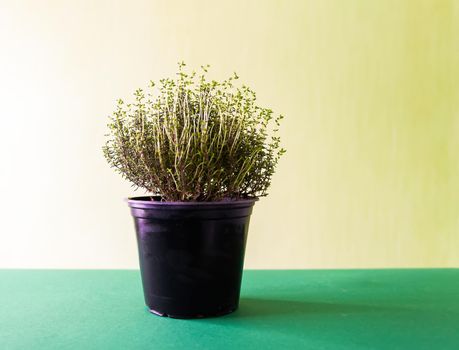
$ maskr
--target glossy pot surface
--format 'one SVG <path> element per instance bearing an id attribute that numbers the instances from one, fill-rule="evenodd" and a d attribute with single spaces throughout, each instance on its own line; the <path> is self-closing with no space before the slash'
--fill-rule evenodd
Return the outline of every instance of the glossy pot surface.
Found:
<path id="1" fill-rule="evenodd" d="M 136 230 L 140 265 L 145 301 L 151 312 L 159 315 L 180 318 L 191 318 L 215 316 L 226 314 L 236 310 L 238 306 L 247 234 L 251 212 L 256 199 L 219 201 L 220 202 L 163 202 L 150 200 L 153 197 L 136 197 L 128 199 Z"/>

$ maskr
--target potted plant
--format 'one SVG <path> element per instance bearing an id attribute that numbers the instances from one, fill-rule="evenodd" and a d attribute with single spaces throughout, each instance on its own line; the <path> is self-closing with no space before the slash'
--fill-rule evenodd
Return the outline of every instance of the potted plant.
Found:
<path id="1" fill-rule="evenodd" d="M 276 133 L 282 116 L 274 117 L 272 110 L 256 106 L 256 94 L 246 86 L 235 87 L 236 74 L 223 82 L 210 81 L 206 78 L 208 66 L 203 66 L 201 74 L 184 72 L 185 63 L 179 63 L 177 78 L 160 79 L 158 89 L 152 81 L 148 90 L 137 89 L 133 103 L 127 104 L 120 99 L 116 110 L 110 118 L 108 139 L 103 149 L 107 162 L 136 187 L 145 189 L 150 195 L 127 199 L 135 224 L 141 273 L 146 305 L 153 314 L 178 318 L 190 318 L 222 315 L 234 311 L 238 306 L 245 248 L 250 215 L 255 201 L 266 194 L 279 157 L 285 152 Z"/>

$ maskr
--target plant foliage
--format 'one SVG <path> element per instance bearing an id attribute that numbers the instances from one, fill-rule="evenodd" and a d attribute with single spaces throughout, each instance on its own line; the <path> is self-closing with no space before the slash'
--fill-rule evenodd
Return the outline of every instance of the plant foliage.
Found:
<path id="1" fill-rule="evenodd" d="M 146 91 L 139 89 L 135 92 L 135 102 L 128 104 L 119 99 L 116 110 L 110 118 L 108 139 L 103 149 L 106 158 L 110 165 L 135 186 L 142 188 L 166 201 L 213 201 L 265 196 L 280 156 L 286 151 L 280 147 L 280 140 L 277 134 L 281 116 L 274 117 L 271 109 L 259 107 L 256 103 L 256 93 L 246 86 L 235 87 L 236 74 L 222 82 L 210 81 L 205 77 L 209 66 L 202 66 L 202 74 L 186 73 L 182 61 L 175 79 L 161 79 L 157 85 L 152 81 Z"/>

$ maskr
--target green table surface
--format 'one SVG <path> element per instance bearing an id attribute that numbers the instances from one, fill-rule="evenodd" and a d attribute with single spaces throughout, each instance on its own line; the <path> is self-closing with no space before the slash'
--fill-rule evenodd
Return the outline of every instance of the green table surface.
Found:
<path id="1" fill-rule="evenodd" d="M 381 270 L 245 270 L 239 311 L 224 317 L 192 320 L 163 318 L 150 314 L 144 305 L 139 272 L 124 270 L 0 270 L 0 349 L 264 349 L 427 349 L 432 350 L 459 349 L 459 269 L 387 269 Z"/>

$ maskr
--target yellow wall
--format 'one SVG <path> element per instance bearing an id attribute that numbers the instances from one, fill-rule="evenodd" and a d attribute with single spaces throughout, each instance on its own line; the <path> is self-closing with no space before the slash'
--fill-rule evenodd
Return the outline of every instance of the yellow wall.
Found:
<path id="1" fill-rule="evenodd" d="M 100 151 L 107 117 L 117 97 L 124 97 L 150 80 L 174 74 L 177 60 L 185 60 L 191 67 L 211 63 L 215 77 L 224 77 L 234 71 L 258 92 L 260 102 L 286 115 L 282 135 L 287 154 L 280 164 L 269 196 L 256 204 L 252 221 L 246 263 L 246 268 L 309 268 L 459 266 L 459 5 L 459 1 L 371 1 L 367 0 L 303 1 L 203 1 L 8 1 L 0 0 L 0 94 L 1 98 L 0 177 L 0 267 L 137 267 L 133 228 L 128 209 L 121 199 L 133 193 L 129 186 L 107 166 Z"/>

